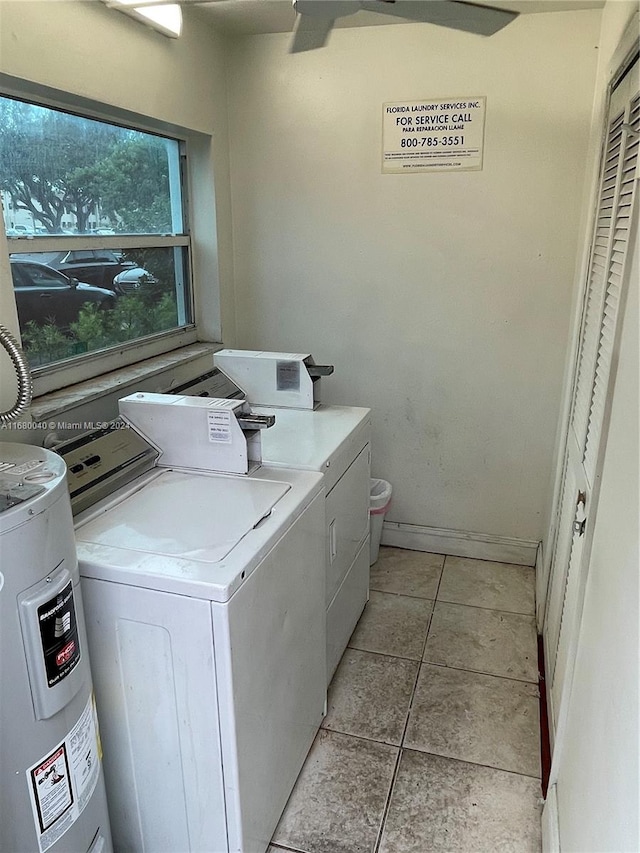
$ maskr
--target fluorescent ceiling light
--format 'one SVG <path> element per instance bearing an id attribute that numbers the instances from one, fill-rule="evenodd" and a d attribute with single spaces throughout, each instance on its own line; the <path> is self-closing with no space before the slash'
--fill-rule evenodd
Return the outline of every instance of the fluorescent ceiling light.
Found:
<path id="1" fill-rule="evenodd" d="M 107 5 L 125 13 L 150 26 L 171 38 L 177 38 L 181 35 L 182 27 L 182 12 L 180 6 L 174 3 L 164 3 L 156 5 L 150 5 L 144 2 L 140 3 L 139 0 L 105 0 Z"/>

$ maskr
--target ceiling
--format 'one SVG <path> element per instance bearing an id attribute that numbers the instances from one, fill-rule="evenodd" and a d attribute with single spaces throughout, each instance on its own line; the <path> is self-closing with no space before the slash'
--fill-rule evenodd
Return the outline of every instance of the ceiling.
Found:
<path id="1" fill-rule="evenodd" d="M 244 35 L 266 33 L 291 32 L 296 16 L 290 0 L 207 0 L 182 0 L 182 5 L 190 5 L 195 2 L 222 31 Z M 603 7 L 605 0 L 474 0 L 479 5 L 487 5 L 527 14 L 599 8 Z M 360 11 L 353 15 L 340 18 L 335 22 L 335 27 L 352 27 L 386 25 L 402 25 L 410 22 L 377 13 Z"/>

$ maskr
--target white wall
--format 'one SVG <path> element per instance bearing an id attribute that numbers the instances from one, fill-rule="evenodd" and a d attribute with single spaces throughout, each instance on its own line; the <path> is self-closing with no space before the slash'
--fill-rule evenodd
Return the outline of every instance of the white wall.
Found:
<path id="1" fill-rule="evenodd" d="M 196 308 L 205 339 L 234 341 L 235 317 L 232 276 L 231 227 L 228 153 L 225 44 L 198 9 L 185 8 L 183 36 L 178 40 L 169 39 L 99 2 L 64 2 L 0 0 L 0 74 L 42 85 L 112 107 L 117 115 L 134 114 L 193 132 L 199 171 L 191 191 L 197 218 L 195 236 L 200 298 Z M 0 293 L 1 321 L 15 324 L 11 280 L 6 270 L 6 243 L 3 231 L 0 237 Z M 8 385 L 12 370 L 3 357 L 0 361 L 1 386 Z M 215 173 L 215 199 L 211 177 Z"/>
<path id="2" fill-rule="evenodd" d="M 567 343 L 580 209 L 596 63 L 599 11 L 524 15 L 490 40 L 422 24 L 333 31 L 328 48 L 299 56 L 287 54 L 288 34 L 240 38 L 230 53 L 229 94 L 233 223 L 239 346 L 312 352 L 317 360 L 335 362 L 336 374 L 324 384 L 324 400 L 373 407 L 373 473 L 392 482 L 395 497 L 387 520 L 529 539 L 541 539 Z M 381 175 L 381 114 L 384 101 L 487 95 L 485 167 L 480 172 Z"/>
<path id="3" fill-rule="evenodd" d="M 33 81 L 181 126 L 208 133 L 213 131 L 216 119 L 224 118 L 225 96 L 224 88 L 225 76 L 222 49 L 216 43 L 213 29 L 205 25 L 201 17 L 186 14 L 183 36 L 176 40 L 167 38 L 128 17 L 97 2 L 60 1 L 53 4 L 47 0 L 35 0 L 25 3 L 20 0 L 1 0 L 0 5 L 0 72 Z"/>

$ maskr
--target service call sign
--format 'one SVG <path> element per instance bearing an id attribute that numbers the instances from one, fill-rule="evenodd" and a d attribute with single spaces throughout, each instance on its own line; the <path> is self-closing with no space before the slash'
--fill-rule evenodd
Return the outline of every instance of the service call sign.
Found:
<path id="1" fill-rule="evenodd" d="M 389 103 L 383 105 L 383 146 L 382 173 L 404 173 L 434 171 L 482 170 L 486 96 L 469 98 L 465 97 L 436 100 Z"/>

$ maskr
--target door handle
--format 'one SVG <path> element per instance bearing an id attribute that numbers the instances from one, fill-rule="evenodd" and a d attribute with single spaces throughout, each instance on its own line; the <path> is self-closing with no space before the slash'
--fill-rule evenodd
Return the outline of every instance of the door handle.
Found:
<path id="1" fill-rule="evenodd" d="M 586 492 L 582 491 L 578 491 L 578 495 L 577 497 L 575 518 L 573 524 L 573 532 L 580 536 L 584 535 L 587 517 L 586 514 Z"/>
<path id="2" fill-rule="evenodd" d="M 333 519 L 329 526 L 329 537 L 330 559 L 330 563 L 332 564 L 337 556 L 337 540 L 336 519 Z"/>
<path id="3" fill-rule="evenodd" d="M 573 525 L 573 529 L 574 533 L 580 536 L 584 535 L 586 523 L 586 519 L 579 521 L 576 519 Z"/>

